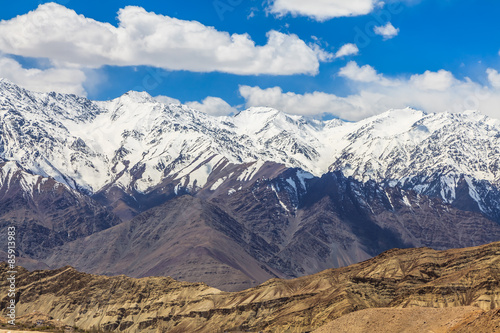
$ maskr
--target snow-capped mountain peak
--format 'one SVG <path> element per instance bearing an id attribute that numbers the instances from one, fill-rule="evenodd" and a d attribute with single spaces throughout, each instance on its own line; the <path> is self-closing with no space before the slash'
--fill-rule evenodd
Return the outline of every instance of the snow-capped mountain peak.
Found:
<path id="1" fill-rule="evenodd" d="M 485 116 L 477 112 L 428 114 L 410 108 L 389 111 L 354 123 L 335 119 L 327 121 L 309 120 L 300 116 L 289 115 L 278 110 L 264 107 L 249 108 L 232 117 L 214 117 L 183 105 L 165 104 L 157 101 L 147 93 L 129 92 L 111 101 L 96 102 L 73 95 L 50 93 L 34 93 L 18 87 L 6 80 L 0 80 L 0 159 L 17 162 L 32 173 L 50 177 L 68 186 L 93 193 L 112 185 L 131 191 L 147 192 L 166 179 L 177 179 L 183 187 L 194 189 L 204 186 L 214 169 L 221 170 L 229 165 L 250 164 L 261 167 L 266 161 L 299 168 L 318 176 L 330 171 L 338 170 L 361 181 L 373 180 L 414 189 L 421 192 L 430 191 L 429 181 L 438 175 L 443 193 L 448 193 L 465 176 L 472 180 L 489 182 L 495 186 L 500 186 L 500 121 Z"/>

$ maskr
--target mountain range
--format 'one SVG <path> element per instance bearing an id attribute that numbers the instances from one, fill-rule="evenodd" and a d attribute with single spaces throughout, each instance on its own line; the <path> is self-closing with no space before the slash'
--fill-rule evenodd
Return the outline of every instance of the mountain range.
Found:
<path id="1" fill-rule="evenodd" d="M 271 278 L 292 278 L 362 261 L 394 247 L 431 247 L 438 250 L 489 243 L 500 239 L 500 121 L 477 112 L 428 114 L 414 109 L 391 110 L 355 123 L 336 119 L 323 121 L 287 114 L 271 108 L 250 108 L 233 116 L 215 117 L 179 104 L 164 104 L 146 93 L 130 92 L 112 101 L 94 101 L 73 95 L 30 92 L 1 78 L 0 86 L 0 230 L 14 224 L 19 228 L 21 264 L 29 268 L 54 268 L 70 264 L 83 271 L 108 275 L 125 274 L 135 277 L 166 275 L 186 281 L 202 281 L 224 290 L 239 290 L 254 286 Z"/>

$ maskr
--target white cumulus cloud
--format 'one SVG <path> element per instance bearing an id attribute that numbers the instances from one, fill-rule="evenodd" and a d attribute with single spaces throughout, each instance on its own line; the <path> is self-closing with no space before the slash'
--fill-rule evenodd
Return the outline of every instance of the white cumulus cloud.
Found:
<path id="1" fill-rule="evenodd" d="M 500 95 L 497 89 L 500 88 L 500 75 L 496 70 L 490 69 L 486 73 L 493 88 L 474 82 L 467 78 L 460 80 L 454 77 L 452 73 L 442 70 L 435 72 L 427 71 L 422 74 L 416 74 L 409 77 L 389 78 L 379 73 L 369 65 L 359 66 L 355 62 L 351 62 L 341 69 L 339 74 L 345 78 L 354 91 L 349 96 L 343 96 L 317 91 L 312 93 L 300 94 L 289 92 L 284 92 L 278 87 L 263 89 L 259 87 L 240 86 L 240 94 L 245 98 L 247 107 L 264 105 L 276 108 L 292 114 L 311 115 L 318 115 L 329 113 L 348 120 L 358 120 L 396 108 L 413 107 L 428 112 L 462 112 L 468 110 L 478 110 L 487 115 L 500 119 Z"/>
<path id="2" fill-rule="evenodd" d="M 306 1 L 302 0 L 274 0 L 269 8 L 270 12 L 281 16 L 289 14 L 296 16 L 307 16 L 319 21 L 323 21 L 334 18 L 352 16 L 365 15 L 373 11 L 376 6 L 381 2 L 377 0 L 310 0 Z"/>
<path id="3" fill-rule="evenodd" d="M 267 106 L 272 107 L 290 114 L 305 115 L 309 116 L 320 115 L 326 113 L 330 113 L 348 119 L 351 112 L 353 112 L 353 106 L 343 98 L 335 95 L 322 92 L 316 92 L 304 94 L 298 94 L 291 92 L 285 92 L 279 87 L 275 87 L 264 89 L 259 88 L 261 87 L 240 86 L 240 95 L 245 98 L 247 107 L 258 106 Z"/>
<path id="4" fill-rule="evenodd" d="M 382 85 L 390 85 L 394 83 L 387 79 L 381 74 L 378 74 L 376 70 L 372 67 L 368 65 L 360 66 L 354 61 L 350 61 L 346 66 L 340 69 L 339 75 L 347 78 L 354 81 L 365 82 L 376 82 Z"/>
<path id="5" fill-rule="evenodd" d="M 437 72 L 426 71 L 424 74 L 418 75 L 414 75 L 410 78 L 410 82 L 416 87 L 421 90 L 430 90 L 445 91 L 451 88 L 454 83 L 459 83 L 454 77 L 452 73 L 444 70 L 440 70 Z"/>
<path id="6" fill-rule="evenodd" d="M 487 72 L 488 76 L 488 79 L 491 85 L 495 88 L 500 88 L 500 74 L 497 70 L 490 68 L 488 68 L 486 72 Z"/>
<path id="7" fill-rule="evenodd" d="M 378 26 L 374 27 L 374 32 L 375 34 L 383 36 L 384 40 L 392 39 L 398 35 L 400 30 L 399 28 L 395 28 L 392 24 L 393 23 L 388 22 L 386 25 L 382 26 Z"/>
<path id="8" fill-rule="evenodd" d="M 153 98 L 159 102 L 169 105 L 170 104 L 181 104 L 180 100 L 167 96 L 162 95 L 158 95 Z"/>
<path id="9" fill-rule="evenodd" d="M 236 113 L 237 109 L 228 104 L 227 102 L 222 99 L 218 97 L 212 97 L 210 96 L 206 98 L 201 102 L 191 102 L 185 103 L 190 107 L 196 110 L 204 112 L 211 115 L 219 116 L 223 116 L 228 115 L 232 113 Z"/>
<path id="10" fill-rule="evenodd" d="M 335 57 L 337 58 L 341 58 L 346 56 L 355 55 L 359 53 L 359 49 L 356 44 L 349 43 L 344 45 L 335 53 Z"/>
<path id="11" fill-rule="evenodd" d="M 128 66 L 144 65 L 173 70 L 184 70 L 198 72 L 211 72 L 216 71 L 244 75 L 268 74 L 275 75 L 310 74 L 318 73 L 320 59 L 326 55 L 309 46 L 296 35 L 282 33 L 272 30 L 267 33 L 267 43 L 261 46 L 256 44 L 248 34 L 231 34 L 219 31 L 196 21 L 188 21 L 149 12 L 140 7 L 128 6 L 118 11 L 118 27 L 79 15 L 75 11 L 54 3 L 47 3 L 39 6 L 36 10 L 9 20 L 0 21 L 0 52 L 28 57 L 47 58 L 60 66 L 99 67 L 105 65 Z"/>
<path id="12" fill-rule="evenodd" d="M 64 93 L 77 94 L 75 95 L 86 96 L 86 92 L 82 84 L 86 81 L 86 75 L 82 70 L 71 68 L 57 68 L 39 69 L 33 68 L 27 69 L 22 67 L 20 63 L 13 59 L 0 56 L 0 78 L 4 78 L 18 85 L 30 90 L 40 92 L 50 92 L 54 91 Z"/>
<path id="13" fill-rule="evenodd" d="M 219 97 L 215 97 L 209 96 L 200 102 L 196 101 L 192 101 L 184 103 L 186 105 L 194 109 L 211 115 L 220 116 L 225 116 L 234 113 L 238 112 L 238 110 Z M 168 96 L 160 95 L 153 98 L 161 103 L 168 104 L 181 104 L 181 101 L 175 98 L 170 97 Z"/>

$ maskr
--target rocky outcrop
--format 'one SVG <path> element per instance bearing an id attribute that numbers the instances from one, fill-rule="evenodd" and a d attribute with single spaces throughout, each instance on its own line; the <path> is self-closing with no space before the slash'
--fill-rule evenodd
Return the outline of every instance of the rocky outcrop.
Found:
<path id="1" fill-rule="evenodd" d="M 233 293 L 222 292 L 204 284 L 179 282 L 169 278 L 152 278 L 134 279 L 123 276 L 109 277 L 81 273 L 70 267 L 65 267 L 58 270 L 28 272 L 20 267 L 17 279 L 20 296 L 17 306 L 19 315 L 40 311 L 69 325 L 75 325 L 84 329 L 99 328 L 103 330 L 130 332 L 218 332 L 227 331 L 272 332 L 285 331 L 308 332 L 345 315 L 360 310 L 374 308 L 450 308 L 471 306 L 483 311 L 469 321 L 479 332 L 493 332 L 500 305 L 500 242 L 478 247 L 440 251 L 425 248 L 388 251 L 367 261 L 347 267 L 327 270 L 317 274 L 292 280 L 273 279 L 255 288 Z M 0 308 L 5 314 L 6 300 L 6 280 L 2 278 L 0 284 Z M 8 268 L 4 263 L 0 268 L 4 277 Z"/>

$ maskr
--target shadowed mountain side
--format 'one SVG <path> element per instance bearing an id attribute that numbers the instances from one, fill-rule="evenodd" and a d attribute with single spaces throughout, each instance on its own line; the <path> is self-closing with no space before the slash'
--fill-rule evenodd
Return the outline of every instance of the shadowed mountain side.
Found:
<path id="1" fill-rule="evenodd" d="M 87 330 L 94 328 L 127 332 L 217 332 L 225 331 L 268 332 L 309 332 L 345 315 L 360 310 L 374 308 L 404 308 L 406 312 L 414 308 L 416 316 L 419 308 L 450 308 L 472 306 L 488 312 L 479 312 L 473 321 L 475 332 L 495 332 L 491 324 L 497 322 L 500 303 L 500 242 L 491 244 L 473 248 L 438 251 L 425 248 L 388 251 L 370 260 L 344 268 L 327 270 L 314 275 L 288 280 L 273 279 L 257 287 L 239 292 L 225 293 L 202 284 L 178 282 L 170 278 L 152 278 L 134 279 L 123 276 L 109 277 L 81 273 L 70 267 L 65 267 L 57 270 L 29 272 L 19 267 L 17 279 L 20 299 L 17 305 L 18 316 L 23 316 L 36 310 L 70 325 L 74 325 Z M 7 265 L 1 263 L 0 270 L 3 277 L 0 281 L 0 309 L 5 316 L 7 301 Z M 428 315 L 429 321 L 437 318 Z"/>
<path id="2" fill-rule="evenodd" d="M 178 197 L 143 213 L 123 224 L 51 250 L 42 261 L 54 268 L 70 264 L 86 272 L 109 275 L 124 274 L 135 277 L 162 275 L 188 281 L 200 281 L 222 290 L 235 291 L 254 286 L 273 277 L 292 278 L 315 273 L 328 268 L 345 266 L 365 260 L 391 248 L 418 247 L 424 246 L 439 249 L 480 245 L 500 239 L 500 226 L 478 213 L 461 211 L 435 198 L 430 198 L 396 188 L 383 189 L 372 181 L 364 184 L 335 172 L 309 181 L 307 191 L 298 177 L 301 171 L 288 169 L 270 179 L 263 177 L 230 194 L 226 190 L 204 200 L 187 195 Z"/>
<path id="3" fill-rule="evenodd" d="M 179 280 L 192 281 L 204 281 L 225 290 L 241 290 L 255 285 L 270 278 L 281 275 L 254 258 L 264 257 L 276 251 L 272 246 L 244 228 L 236 221 L 215 206 L 196 198 L 186 195 L 172 200 L 148 211 L 129 221 L 84 239 L 80 239 L 55 250 L 52 255 L 44 261 L 52 267 L 69 263 L 82 270 L 107 275 L 126 274 L 133 277 L 154 276 L 172 276 Z"/>
<path id="4" fill-rule="evenodd" d="M 16 237 L 18 254 L 28 259 L 23 262 L 28 267 L 36 268 L 43 267 L 35 262 L 49 253 L 54 247 L 108 228 L 122 222 L 119 218 L 89 197 L 77 191 L 50 178 L 35 175 L 25 170 L 16 162 L 9 161 L 0 163 L 0 232 L 6 236 L 8 226 L 15 226 L 17 233 Z M 7 239 L 3 236 L 0 240 L 0 249 L 7 250 Z"/>
<path id="5" fill-rule="evenodd" d="M 210 199 L 245 226 L 279 249 L 269 265 L 291 277 L 313 274 L 324 269 L 349 265 L 377 255 L 386 250 L 397 247 L 429 247 L 440 250 L 486 244 L 500 239 L 500 225 L 486 218 L 482 214 L 459 210 L 437 198 L 431 198 L 397 188 L 384 188 L 373 182 L 361 183 L 338 172 L 326 174 L 320 178 L 300 179 L 300 170 L 288 169 L 272 179 L 261 179 L 248 186 L 229 195 L 222 193 Z"/>

